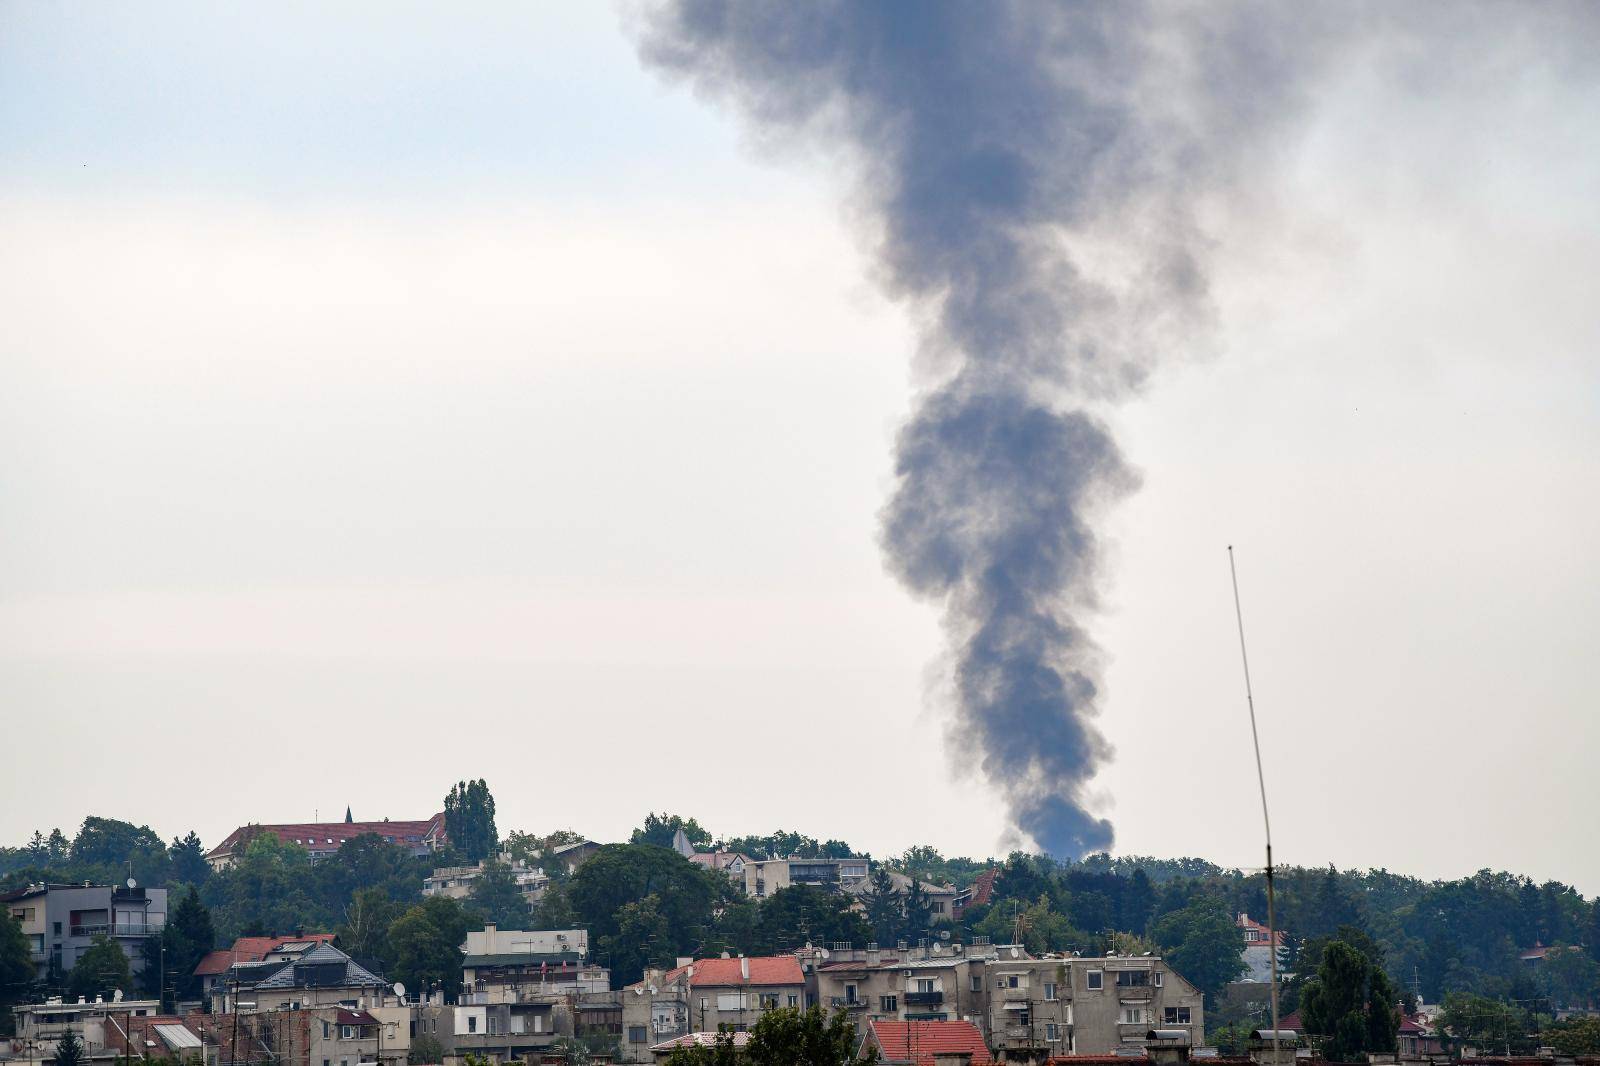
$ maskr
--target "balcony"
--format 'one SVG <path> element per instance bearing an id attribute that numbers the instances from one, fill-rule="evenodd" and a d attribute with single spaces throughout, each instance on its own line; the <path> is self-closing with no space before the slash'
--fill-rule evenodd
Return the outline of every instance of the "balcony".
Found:
<path id="1" fill-rule="evenodd" d="M 1147 1001 L 1154 999 L 1157 989 L 1154 985 L 1117 985 L 1114 990 L 1121 1000 L 1130 1000 Z"/>
<path id="2" fill-rule="evenodd" d="M 840 996 L 830 996 L 829 1001 L 829 1006 L 835 1009 L 856 1010 L 863 1009 L 868 1005 L 865 999 L 851 999 Z"/>
<path id="3" fill-rule="evenodd" d="M 163 928 L 162 923 L 134 923 L 113 925 L 101 923 L 102 924 L 74 925 L 69 927 L 71 937 L 91 937 L 99 935 L 118 937 L 139 937 L 160 934 Z"/>
<path id="4" fill-rule="evenodd" d="M 908 991 L 903 994 L 903 999 L 907 1006 L 936 1006 L 942 1004 L 943 998 L 943 991 Z"/>

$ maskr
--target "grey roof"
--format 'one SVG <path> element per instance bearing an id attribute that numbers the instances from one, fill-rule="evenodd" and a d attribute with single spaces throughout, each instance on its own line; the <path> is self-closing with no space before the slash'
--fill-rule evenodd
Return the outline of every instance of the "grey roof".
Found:
<path id="1" fill-rule="evenodd" d="M 343 963 L 345 968 L 342 981 L 324 987 L 353 987 L 386 986 L 388 981 L 357 963 L 345 953 L 329 944 L 324 943 L 293 961 L 285 962 L 281 968 L 255 985 L 256 989 L 291 989 L 297 987 L 296 974 L 298 968 L 310 965 L 332 965 Z"/>

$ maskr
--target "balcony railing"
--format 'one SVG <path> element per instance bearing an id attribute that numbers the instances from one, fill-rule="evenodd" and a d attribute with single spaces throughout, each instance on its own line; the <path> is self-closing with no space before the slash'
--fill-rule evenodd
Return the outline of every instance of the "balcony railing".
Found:
<path id="1" fill-rule="evenodd" d="M 1115 990 L 1120 998 L 1130 1000 L 1149 1000 L 1154 998 L 1157 990 L 1153 985 L 1116 985 Z"/>
<path id="2" fill-rule="evenodd" d="M 101 923 L 97 924 L 70 926 L 70 935 L 74 937 L 90 937 L 98 935 L 105 935 L 117 937 L 130 937 L 154 935 L 159 934 L 163 928 L 162 923 L 130 923 L 113 925 Z"/>
<path id="3" fill-rule="evenodd" d="M 851 1010 L 866 1008 L 867 1003 L 865 999 L 850 999 L 840 996 L 833 996 L 828 998 L 830 1007 Z"/>
<path id="4" fill-rule="evenodd" d="M 940 1005 L 943 1000 L 943 991 L 907 991 L 903 997 L 905 1002 L 908 1006 L 931 1005 Z"/>

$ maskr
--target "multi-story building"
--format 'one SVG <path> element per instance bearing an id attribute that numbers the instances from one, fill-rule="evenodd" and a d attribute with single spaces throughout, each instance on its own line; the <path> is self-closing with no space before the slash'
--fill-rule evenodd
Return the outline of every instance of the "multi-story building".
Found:
<path id="1" fill-rule="evenodd" d="M 1242 950 L 1242 960 L 1249 969 L 1238 981 L 1249 983 L 1270 983 L 1272 970 L 1272 958 L 1274 950 L 1281 950 L 1285 945 L 1285 935 L 1282 929 L 1269 931 L 1265 925 L 1255 921 L 1246 913 L 1240 912 L 1236 918 L 1236 924 L 1241 930 L 1244 943 Z"/>
<path id="2" fill-rule="evenodd" d="M 317 933 L 300 936 L 284 937 L 239 937 L 230 948 L 211 951 L 199 961 L 193 975 L 199 979 L 202 1002 L 210 1002 L 234 967 L 241 964 L 293 961 L 320 944 L 331 943 L 335 935 L 330 933 Z"/>
<path id="3" fill-rule="evenodd" d="M 642 981 L 621 990 L 623 1023 L 622 1062 L 651 1062 L 651 1047 L 692 1032 L 715 1032 L 724 1027 L 735 1032 L 747 1031 L 766 1011 L 782 1007 L 800 1007 L 806 1004 L 806 977 L 796 956 L 745 957 L 690 960 L 670 970 L 647 970 Z"/>
<path id="4" fill-rule="evenodd" d="M 237 828 L 205 856 L 215 869 L 228 868 L 241 856 L 251 841 L 264 834 L 271 834 L 284 844 L 293 844 L 306 850 L 313 862 L 334 853 L 346 842 L 367 834 L 377 835 L 386 842 L 404 847 L 417 856 L 429 854 L 446 841 L 445 815 L 441 812 L 425 820 L 361 822 L 350 821 L 326 823 L 252 824 Z"/>
<path id="5" fill-rule="evenodd" d="M 1155 956 L 1072 957 L 1033 959 L 1012 957 L 1008 948 L 986 963 L 982 977 L 988 1002 L 985 1030 L 989 1044 L 1004 1059 L 1035 1059 L 1069 1054 L 1098 1055 L 1135 1052 L 1145 1047 L 1150 1029 L 1185 1030 L 1191 1045 L 1203 1042 L 1204 1024 L 1201 992 Z"/>
<path id="6" fill-rule="evenodd" d="M 304 1010 L 311 1007 L 336 1006 L 364 1010 L 370 1007 L 394 1005 L 399 1002 L 386 979 L 363 966 L 330 943 L 301 941 L 293 945 L 297 953 L 271 953 L 260 961 L 234 963 L 223 972 L 210 976 L 208 1002 L 213 1013 Z"/>
<path id="7" fill-rule="evenodd" d="M 9 1050 L 14 1042 L 17 1057 L 39 1062 L 49 1060 L 55 1053 L 58 1042 L 70 1028 L 84 1044 L 88 1057 L 107 1051 L 110 1018 L 142 1019 L 159 1015 L 160 1003 L 156 1000 L 96 999 L 91 1002 L 81 998 L 75 1003 L 59 997 L 52 997 L 41 1003 L 16 1005 L 13 1009 L 15 1041 L 0 1041 L 0 1048 Z"/>
<path id="8" fill-rule="evenodd" d="M 588 961 L 587 929 L 529 931 L 501 930 L 491 923 L 482 930 L 468 933 L 463 949 L 463 991 L 479 995 L 482 1003 L 515 1003 L 527 996 L 569 996 L 584 993 L 604 993 L 610 990 L 609 970 Z"/>
<path id="9" fill-rule="evenodd" d="M 441 895 L 463 900 L 470 895 L 473 884 L 483 873 L 488 863 L 482 862 L 475 865 L 437 868 L 423 881 L 423 896 Z M 539 902 L 548 888 L 550 879 L 541 868 L 527 865 L 523 860 L 503 852 L 498 860 L 511 874 L 524 898 L 531 904 Z"/>
<path id="10" fill-rule="evenodd" d="M 835 889 L 847 889 L 867 879 L 871 862 L 865 858 L 809 858 L 791 857 L 781 859 L 749 860 L 744 865 L 744 888 L 748 896 L 764 898 L 792 885 L 803 884 Z"/>
<path id="11" fill-rule="evenodd" d="M 141 972 L 144 964 L 143 944 L 149 936 L 159 936 L 164 928 L 167 909 L 166 889 L 146 889 L 130 882 L 123 886 L 35 884 L 0 896 L 0 903 L 20 924 L 29 945 L 30 957 L 44 978 L 53 965 L 59 973 L 68 972 L 99 935 L 108 937 L 123 949 L 135 974 Z"/>
<path id="12" fill-rule="evenodd" d="M 859 948 L 838 946 L 811 952 L 808 962 L 814 1000 L 830 1013 L 839 1009 L 849 1012 L 859 1028 L 872 1021 L 938 1021 L 967 1020 L 982 1027 L 987 1012 L 982 968 L 996 950 L 986 945 L 947 944 L 941 941 L 927 944 Z"/>
<path id="13" fill-rule="evenodd" d="M 928 902 L 930 913 L 934 921 L 948 921 L 954 916 L 959 893 L 954 887 L 922 881 L 918 885 Z M 873 891 L 872 878 L 862 878 L 841 883 L 842 890 L 860 902 Z M 897 871 L 885 870 L 895 893 L 902 896 L 909 895 L 913 878 Z"/>

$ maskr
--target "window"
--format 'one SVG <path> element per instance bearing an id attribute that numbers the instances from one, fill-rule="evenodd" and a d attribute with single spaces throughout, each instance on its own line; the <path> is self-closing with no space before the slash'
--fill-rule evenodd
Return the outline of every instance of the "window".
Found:
<path id="1" fill-rule="evenodd" d="M 1191 1007 L 1164 1007 L 1163 1020 L 1165 1024 L 1179 1024 L 1186 1025 L 1191 1023 Z"/>
<path id="2" fill-rule="evenodd" d="M 1057 984 L 1054 982 L 1044 982 L 1044 999 L 1047 1001 L 1053 1001 L 1057 999 Z"/>
<path id="3" fill-rule="evenodd" d="M 1103 988 L 1103 971 L 1097 970 L 1090 970 L 1086 972 L 1086 987 L 1090 990 L 1099 990 Z"/>
<path id="4" fill-rule="evenodd" d="M 982 980 L 981 975 L 973 974 L 970 979 L 970 990 L 974 992 L 978 992 L 982 990 Z"/>
<path id="5" fill-rule="evenodd" d="M 487 1026 L 487 1034 L 492 1036 L 498 1034 L 497 1018 L 491 1015 L 486 1018 Z"/>
<path id="6" fill-rule="evenodd" d="M 340 1028 L 340 1034 L 339 1038 L 342 1040 L 349 1040 L 356 1039 L 356 1028 L 351 1025 L 342 1025 Z"/>
<path id="7" fill-rule="evenodd" d="M 846 984 L 844 987 L 846 1003 L 853 1003 L 857 1002 L 857 986 L 853 984 Z"/>
<path id="8" fill-rule="evenodd" d="M 645 1026 L 634 1025 L 628 1027 L 628 1041 L 631 1043 L 645 1043 L 648 1039 L 647 1034 L 647 1030 Z"/>
<path id="9" fill-rule="evenodd" d="M 1016 975 L 1009 975 L 1006 980 L 1006 987 L 1014 989 L 1019 987 L 1019 977 Z"/>
<path id="10" fill-rule="evenodd" d="M 942 901 L 934 901 L 931 905 L 931 911 L 935 914 L 945 914 L 947 909 L 946 907 L 946 903 Z"/>
<path id="11" fill-rule="evenodd" d="M 779 997 L 777 993 L 761 993 L 759 996 L 759 1002 L 760 1008 L 764 1010 L 777 1008 L 779 1004 Z"/>
<path id="12" fill-rule="evenodd" d="M 321 1021 L 322 1035 L 323 1039 L 326 1040 L 330 1038 L 331 1029 L 330 1024 L 327 1020 Z"/>
<path id="13" fill-rule="evenodd" d="M 1124 1007 L 1121 1016 L 1121 1024 L 1144 1024 L 1146 1020 L 1144 1016 L 1144 1009 L 1139 1007 Z"/>
<path id="14" fill-rule="evenodd" d="M 59 937 L 62 933 L 62 923 L 58 921 L 53 923 L 53 934 Z"/>
<path id="15" fill-rule="evenodd" d="M 1122 970 L 1116 972 L 1116 984 L 1120 987 L 1144 987 L 1150 985 L 1150 972 L 1142 970 Z"/>
<path id="16" fill-rule="evenodd" d="M 735 993 L 719 993 L 716 998 L 716 1006 L 718 1011 L 743 1011 L 747 1006 L 745 993 L 733 992 Z"/>
<path id="17" fill-rule="evenodd" d="M 1045 1040 L 1052 1043 L 1059 1041 L 1059 1033 L 1057 1024 L 1052 1022 L 1045 1025 Z"/>
<path id="18" fill-rule="evenodd" d="M 880 1011 L 887 1013 L 896 1013 L 898 1009 L 897 996 L 891 995 L 885 995 L 880 997 Z"/>
<path id="19" fill-rule="evenodd" d="M 791 1008 L 798 1007 L 799 1003 L 799 994 L 788 994 L 786 1005 Z"/>
<path id="20" fill-rule="evenodd" d="M 931 993 L 936 991 L 934 979 L 917 979 L 917 991 L 920 993 Z"/>
<path id="21" fill-rule="evenodd" d="M 1025 1027 L 1030 1025 L 1030 1011 L 1025 1009 L 1017 1012 L 1017 1019 L 1016 1024 Z"/>
<path id="22" fill-rule="evenodd" d="M 1162 971 L 1154 971 L 1152 974 L 1152 983 L 1157 987 L 1162 987 L 1163 985 L 1164 975 Z"/>
<path id="23" fill-rule="evenodd" d="M 476 1016 L 469 1016 L 467 1020 L 468 1022 L 468 1033 L 477 1033 L 477 1022 L 478 1020 Z"/>

